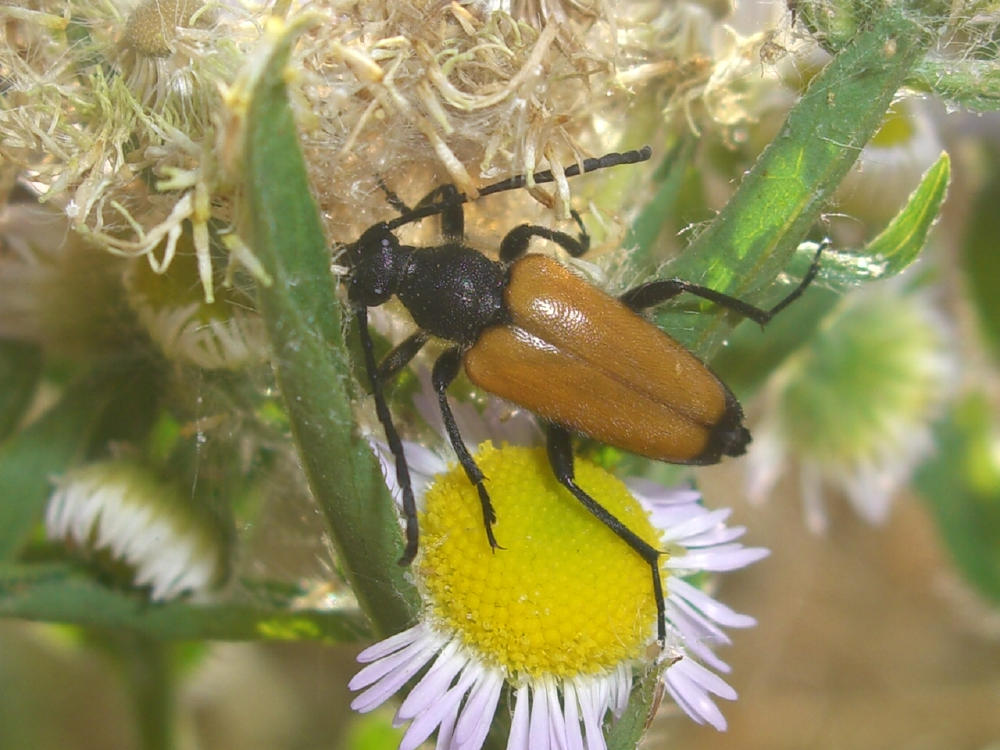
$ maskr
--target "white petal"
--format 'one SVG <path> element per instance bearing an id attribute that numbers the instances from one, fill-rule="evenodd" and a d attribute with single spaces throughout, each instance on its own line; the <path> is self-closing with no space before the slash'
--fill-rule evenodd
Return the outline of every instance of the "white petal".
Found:
<path id="1" fill-rule="evenodd" d="M 587 750 L 606 750 L 606 743 L 600 727 L 607 707 L 600 704 L 598 682 L 595 678 L 594 680 L 577 680 L 575 686 L 585 731 Z"/>
<path id="2" fill-rule="evenodd" d="M 669 559 L 667 564 L 670 569 L 681 570 L 722 572 L 743 568 L 768 556 L 771 552 L 764 548 L 748 548 L 736 543 L 717 547 L 693 551 Z"/>
<path id="3" fill-rule="evenodd" d="M 530 706 L 531 691 L 527 685 L 520 685 L 515 694 L 515 706 L 506 748 L 510 750 L 527 750 L 529 746 L 529 724 L 531 711 Z"/>
<path id="4" fill-rule="evenodd" d="M 668 598 L 676 595 L 689 602 L 708 618 L 726 627 L 743 628 L 755 626 L 757 621 L 752 617 L 735 611 L 719 602 L 700 589 L 678 577 L 670 578 L 668 589 Z"/>
<path id="5" fill-rule="evenodd" d="M 546 679 L 545 695 L 544 697 L 548 704 L 547 710 L 549 726 L 549 736 L 552 747 L 558 750 L 566 750 L 567 744 L 566 738 L 565 717 L 559 700 L 558 691 L 554 683 Z"/>
<path id="6" fill-rule="evenodd" d="M 562 687 L 567 746 L 567 750 L 584 750 L 583 737 L 581 731 L 578 703 L 573 681 L 565 681 Z"/>
<path id="7" fill-rule="evenodd" d="M 432 732 L 446 720 L 455 715 L 455 710 L 469 689 L 481 675 L 473 665 L 469 665 L 463 672 L 458 682 L 443 695 L 440 700 L 430 705 L 428 709 L 415 718 L 406 732 L 399 746 L 399 750 L 414 750 L 429 737 Z"/>
<path id="8" fill-rule="evenodd" d="M 549 702 L 547 697 L 544 693 L 545 689 L 544 682 L 537 682 L 532 687 L 532 700 L 529 724 L 529 742 L 526 750 L 550 750 L 551 746 L 548 711 Z"/>
<path id="9" fill-rule="evenodd" d="M 381 661 L 372 663 L 359 672 L 349 683 L 349 689 L 356 689 L 361 686 L 371 684 L 366 690 L 355 697 L 351 704 L 351 708 L 362 713 L 369 711 L 382 704 L 393 695 L 428 662 L 432 653 L 437 650 L 435 642 L 421 641 Z"/>
<path id="10" fill-rule="evenodd" d="M 727 724 L 721 712 L 709 696 L 708 691 L 703 687 L 689 668 L 695 662 L 690 659 L 682 659 L 666 670 L 665 679 L 665 684 L 671 695 L 680 707 L 692 718 L 699 723 L 708 723 L 720 731 L 725 731 Z"/>
<path id="11" fill-rule="evenodd" d="M 459 750 L 480 750 L 492 723 L 504 681 L 503 673 L 494 668 L 486 668 L 484 677 L 475 684 L 462 710 L 460 717 L 455 727 L 454 740 Z"/>
<path id="12" fill-rule="evenodd" d="M 367 663 L 375 661 L 404 647 L 425 636 L 427 628 L 422 621 L 416 625 L 408 629 L 376 643 L 360 652 L 356 658 L 358 662 Z"/>
<path id="13" fill-rule="evenodd" d="M 412 719 L 445 694 L 455 676 L 466 666 L 468 660 L 457 653 L 461 647 L 458 639 L 452 639 L 438 655 L 433 665 L 410 692 L 397 711 L 396 716 L 400 721 Z"/>

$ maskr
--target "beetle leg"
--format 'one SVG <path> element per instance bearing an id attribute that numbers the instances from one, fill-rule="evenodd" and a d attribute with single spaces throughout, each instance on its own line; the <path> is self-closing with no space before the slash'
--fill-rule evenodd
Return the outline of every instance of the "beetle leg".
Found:
<path id="1" fill-rule="evenodd" d="M 630 308 L 637 311 L 662 303 L 683 292 L 687 292 L 716 303 L 764 326 L 779 312 L 800 296 L 814 279 L 819 269 L 820 256 L 827 243 L 821 243 L 807 272 L 797 286 L 785 297 L 770 309 L 762 309 L 727 294 L 679 279 L 667 279 L 645 283 L 631 289 L 622 294 L 619 299 Z"/>
<path id="2" fill-rule="evenodd" d="M 392 378 L 413 359 L 422 347 L 431 336 L 422 330 L 418 330 L 390 351 L 379 364 L 377 369 L 379 380 L 384 383 Z"/>
<path id="3" fill-rule="evenodd" d="M 664 644 L 666 639 L 665 608 L 662 583 L 658 561 L 661 552 L 643 540 L 576 484 L 570 432 L 559 425 L 549 424 L 547 434 L 547 449 L 550 465 L 558 481 L 572 493 L 583 505 L 589 511 L 635 551 L 640 557 L 650 565 L 652 572 L 654 594 L 657 610 L 657 630 L 659 643 Z"/>
<path id="4" fill-rule="evenodd" d="M 461 241 L 464 236 L 464 217 L 463 200 L 455 187 L 452 183 L 445 183 L 435 188 L 420 200 L 415 207 L 415 211 L 429 205 L 437 205 L 441 206 L 440 217 L 441 233 L 446 240 Z"/>
<path id="5" fill-rule="evenodd" d="M 390 449 L 394 457 L 397 482 L 403 497 L 402 505 L 405 522 L 406 547 L 399 561 L 400 565 L 409 565 L 417 554 L 419 533 L 416 506 L 409 471 L 401 441 L 393 423 L 392 417 L 385 400 L 378 368 L 375 363 L 374 346 L 368 328 L 367 306 L 359 304 L 355 306 L 367 374 L 371 385 L 378 418 L 383 427 Z"/>
<path id="6" fill-rule="evenodd" d="M 376 182 L 385 194 L 387 202 L 398 212 L 403 215 L 410 213 L 412 209 L 410 209 L 404 201 L 393 191 L 388 187 L 380 175 L 376 175 Z"/>
<path id="7" fill-rule="evenodd" d="M 500 261 L 508 263 L 523 255 L 526 251 L 531 237 L 538 236 L 556 243 L 574 257 L 578 257 L 584 254 L 589 248 L 590 238 L 578 214 L 575 209 L 570 212 L 581 231 L 578 237 L 542 226 L 525 224 L 516 227 L 506 234 L 501 242 L 499 253 Z"/>
<path id="8" fill-rule="evenodd" d="M 439 404 L 445 428 L 456 455 L 470 482 L 475 486 L 479 496 L 487 539 L 492 549 L 500 547 L 493 534 L 492 526 L 496 521 L 496 515 L 489 496 L 483 483 L 485 478 L 481 470 L 475 462 L 465 445 L 447 400 L 446 390 L 459 372 L 461 361 L 461 351 L 457 346 L 443 352 L 435 363 L 432 373 L 433 386 L 438 395 Z"/>
<path id="9" fill-rule="evenodd" d="M 438 208 L 433 213 L 440 213 L 441 231 L 445 239 L 452 240 L 461 240 L 464 236 L 464 210 L 462 206 L 465 200 L 458 192 L 454 185 L 450 183 L 440 185 L 432 190 L 419 201 L 414 208 L 410 208 L 395 192 L 391 190 L 379 176 L 376 181 L 385 194 L 387 200 L 401 215 L 401 219 L 406 219 L 414 212 L 422 213 L 430 207 Z"/>

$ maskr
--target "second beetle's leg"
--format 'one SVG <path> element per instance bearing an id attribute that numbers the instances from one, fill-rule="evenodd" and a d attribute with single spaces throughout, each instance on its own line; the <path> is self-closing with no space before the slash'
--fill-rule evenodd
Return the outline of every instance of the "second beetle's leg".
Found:
<path id="1" fill-rule="evenodd" d="M 461 361 L 461 350 L 456 347 L 446 350 L 436 361 L 432 373 L 432 384 L 438 396 L 439 404 L 445 428 L 453 448 L 470 482 L 475 486 L 479 496 L 487 539 L 492 549 L 500 547 L 494 536 L 492 527 L 496 520 L 496 515 L 489 496 L 483 483 L 485 477 L 466 447 L 460 433 L 447 399 L 447 389 L 459 372 Z"/>
<path id="2" fill-rule="evenodd" d="M 657 610 L 657 627 L 658 639 L 662 645 L 666 640 L 665 609 L 662 583 L 659 565 L 660 551 L 642 539 L 575 483 L 574 460 L 570 434 L 566 429 L 556 425 L 549 425 L 547 444 L 549 462 L 558 481 L 570 491 L 583 505 L 589 511 L 635 551 L 645 561 L 650 565 L 652 572 L 654 594 Z"/>

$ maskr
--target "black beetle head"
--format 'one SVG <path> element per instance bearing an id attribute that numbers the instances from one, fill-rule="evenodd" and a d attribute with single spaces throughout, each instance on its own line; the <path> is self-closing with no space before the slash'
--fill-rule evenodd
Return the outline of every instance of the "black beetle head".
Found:
<path id="1" fill-rule="evenodd" d="M 398 240 L 385 223 L 380 223 L 368 228 L 350 249 L 353 263 L 350 285 L 350 298 L 354 301 L 369 306 L 377 306 L 387 301 L 397 290 L 407 252 L 400 245 Z"/>

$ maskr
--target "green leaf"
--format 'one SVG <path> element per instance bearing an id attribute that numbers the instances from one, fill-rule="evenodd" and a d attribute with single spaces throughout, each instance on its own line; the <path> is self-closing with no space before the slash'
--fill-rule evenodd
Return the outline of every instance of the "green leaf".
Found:
<path id="1" fill-rule="evenodd" d="M 767 308 L 787 292 L 770 287 L 794 253 L 862 149 L 878 129 L 898 89 L 930 43 L 923 30 L 903 16 L 898 6 L 888 5 L 824 68 L 789 114 L 778 136 L 765 150 L 724 209 L 669 268 L 670 273 Z M 656 317 L 661 327 L 705 359 L 721 347 L 733 323 L 722 310 L 708 316 L 702 310 L 664 308 Z M 655 690 L 634 690 L 626 714 L 630 721 L 612 729 L 615 748 L 634 748 L 640 738 L 643 724 L 637 718 L 648 714 Z"/>
<path id="2" fill-rule="evenodd" d="M 640 269 L 656 270 L 650 266 L 656 262 L 655 250 L 658 239 L 665 225 L 664 217 L 677 215 L 676 209 L 687 172 L 693 160 L 695 142 L 694 138 L 686 138 L 679 141 L 664 158 L 653 177 L 653 181 L 656 186 L 655 192 L 650 202 L 645 205 L 631 227 L 623 243 L 625 248 L 635 248 L 629 257 L 629 263 Z"/>
<path id="3" fill-rule="evenodd" d="M 0 564 L 0 616 L 84 626 L 132 630 L 158 639 L 273 640 L 318 640 L 334 642 L 353 642 L 370 636 L 365 620 L 356 609 L 330 610 L 295 609 L 290 601 L 280 602 L 272 600 L 267 603 L 229 602 L 198 604 L 178 600 L 152 604 L 142 592 L 112 590 L 70 565 L 44 564 L 23 565 Z"/>
<path id="4" fill-rule="evenodd" d="M 994 357 L 1000 359 L 1000 297 L 997 293 L 997 281 L 1000 277 L 1000 253 L 997 248 L 1000 235 L 1000 170 L 996 167 L 1000 153 L 994 148 L 984 154 L 983 161 L 993 165 L 993 170 L 974 201 L 968 223 L 962 249 L 963 269 L 970 300 L 977 314 L 981 331 Z"/>
<path id="5" fill-rule="evenodd" d="M 982 394 L 974 394 L 960 402 L 937 429 L 934 442 L 938 451 L 916 472 L 914 485 L 926 501 L 936 521 L 939 531 L 959 569 L 970 583 L 993 602 L 1000 604 L 1000 462 L 997 457 L 996 446 L 1000 436 L 1000 425 L 987 397 Z"/>
<path id="6" fill-rule="evenodd" d="M 341 565 L 360 603 L 382 635 L 400 630 L 414 620 L 416 592 L 397 562 L 403 546 L 396 513 L 373 454 L 355 426 L 352 405 L 359 396 L 352 378 L 342 333 L 341 314 L 329 268 L 330 257 L 309 186 L 284 85 L 285 64 L 299 27 L 269 32 L 270 51 L 247 86 L 249 99 L 244 159 L 252 247 L 273 283 L 258 289 L 260 306 L 271 340 L 277 380 L 286 403 L 293 433 L 314 495 L 327 520 Z"/>
<path id="7" fill-rule="evenodd" d="M 764 307 L 780 298 L 783 291 L 772 284 L 818 218 L 829 198 L 878 127 L 899 86 L 927 48 L 928 40 L 924 32 L 891 4 L 816 76 L 798 104 L 792 109 L 776 139 L 767 147 L 722 211 L 669 268 L 670 273 Z M 713 315 L 671 308 L 656 315 L 662 327 L 702 356 L 709 356 L 720 347 L 732 322 L 720 313 Z"/>
<path id="8" fill-rule="evenodd" d="M 30 403 L 40 376 L 42 365 L 42 353 L 36 345 L 16 341 L 2 340 L 0 344 L 0 443 L 16 428 Z"/>
<path id="9" fill-rule="evenodd" d="M 65 470 L 73 460 L 82 456 L 99 427 L 106 408 L 112 397 L 111 388 L 98 376 L 86 378 L 70 387 L 59 402 L 37 420 L 0 447 L 0 487 L 4 488 L 0 501 L 0 561 L 14 559 L 43 513 L 45 503 L 50 493 L 52 478 Z"/>
<path id="10" fill-rule="evenodd" d="M 963 59 L 938 60 L 928 59 L 921 62 L 907 81 L 907 85 L 915 90 L 932 93 L 953 104 L 977 111 L 994 111 L 1000 108 L 1000 67 L 993 51 L 990 59 L 975 59 L 970 56 Z"/>
<path id="11" fill-rule="evenodd" d="M 713 366 L 736 393 L 742 395 L 752 392 L 777 365 L 806 341 L 837 301 L 840 294 L 862 283 L 888 278 L 901 272 L 913 262 L 926 244 L 928 234 L 936 221 L 949 184 L 950 162 L 948 155 L 943 153 L 927 171 L 905 205 L 881 233 L 858 252 L 828 250 L 824 252 L 817 282 L 794 306 L 794 312 L 779 315 L 763 330 L 751 322 L 740 325 L 730 339 L 729 344 L 713 361 Z M 805 274 L 814 257 L 816 248 L 815 243 L 802 243 L 788 267 L 789 277 L 797 278 Z"/>

